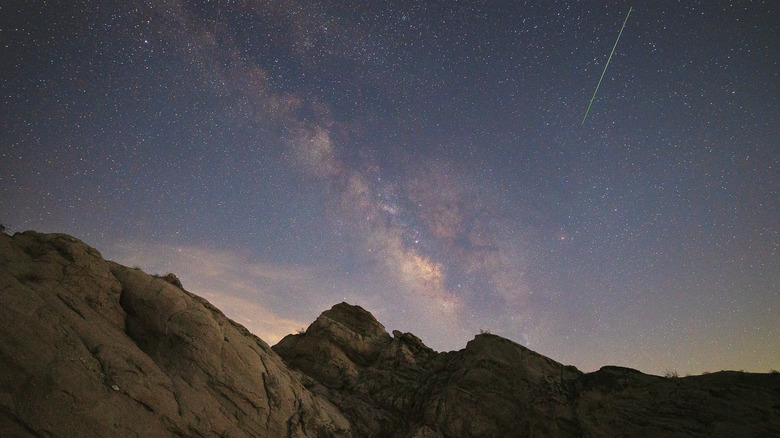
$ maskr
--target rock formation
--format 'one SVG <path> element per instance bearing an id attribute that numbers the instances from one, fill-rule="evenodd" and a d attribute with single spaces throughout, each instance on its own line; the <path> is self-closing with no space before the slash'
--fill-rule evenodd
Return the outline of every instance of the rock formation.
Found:
<path id="1" fill-rule="evenodd" d="M 177 437 L 278 437 L 349 436 L 349 423 L 331 403 L 305 389 L 300 375 L 289 370 L 264 342 L 230 320 L 204 300 L 185 291 L 173 274 L 160 278 L 104 260 L 98 251 L 67 235 L 26 232 L 10 237 L 0 233 L 0 436 L 119 437 L 124 436 Z"/>
<path id="2" fill-rule="evenodd" d="M 395 331 L 392 338 L 369 312 L 342 302 L 324 313 L 302 334 L 287 336 L 273 348 L 291 368 L 300 370 L 323 386 L 315 390 L 342 409 L 361 436 L 433 437 L 438 436 L 579 436 L 573 399 L 575 382 L 583 375 L 573 367 L 566 367 L 503 338 L 486 334 L 479 335 L 459 352 L 437 353 L 427 347 L 414 335 Z"/>
<path id="3" fill-rule="evenodd" d="M 175 275 L 154 276 L 104 260 L 98 251 L 67 235 L 26 232 L 10 236 L 0 233 L 0 436 L 107 437 L 143 436 L 166 437 L 487 437 L 780 437 L 780 374 L 725 372 L 682 378 L 653 377 L 628 368 L 608 367 L 587 375 L 500 337 L 487 334 L 477 335 L 462 351 L 435 353 L 412 334 L 393 331 L 391 336 L 367 310 L 341 302 L 320 315 L 304 333 L 288 336 L 271 348 L 204 300 L 186 291 Z"/>
<path id="4" fill-rule="evenodd" d="M 286 336 L 273 348 L 291 368 L 299 370 L 318 383 L 310 389 L 331 401 L 346 415 L 359 436 L 428 438 L 443 437 L 780 437 L 780 374 L 754 374 L 738 372 L 723 372 L 680 378 L 652 376 L 627 368 L 607 366 L 593 373 L 584 374 L 571 366 L 565 366 L 506 339 L 490 334 L 478 334 L 463 350 L 436 354 L 412 334 L 394 331 L 392 338 L 384 331 L 384 327 L 362 308 L 341 303 L 321 315 L 304 333 Z"/>

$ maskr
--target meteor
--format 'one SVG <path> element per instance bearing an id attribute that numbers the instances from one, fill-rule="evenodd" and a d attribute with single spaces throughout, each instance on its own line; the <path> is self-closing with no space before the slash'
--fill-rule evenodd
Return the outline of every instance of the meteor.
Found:
<path id="1" fill-rule="evenodd" d="M 583 125 L 593 101 L 594 100 L 599 87 L 610 61 L 613 54 L 617 45 L 623 30 L 624 29 L 629 16 L 632 9 L 631 6 L 622 26 L 618 36 L 603 71 L 600 79 L 594 92 L 582 121 L 581 126 Z"/>

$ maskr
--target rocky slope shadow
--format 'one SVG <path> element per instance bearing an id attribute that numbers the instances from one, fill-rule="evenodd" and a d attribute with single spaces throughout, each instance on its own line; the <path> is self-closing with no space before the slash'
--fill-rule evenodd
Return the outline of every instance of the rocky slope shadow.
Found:
<path id="1" fill-rule="evenodd" d="M 160 278 L 104 260 L 98 251 L 67 235 L 26 232 L 8 236 L 0 233 L 0 436 L 120 437 L 125 436 L 162 437 L 277 437 L 350 436 L 348 421 L 331 403 L 307 390 L 302 384 L 303 376 L 289 370 L 266 344 L 202 299 L 185 291 L 173 274 Z"/>
<path id="2" fill-rule="evenodd" d="M 342 303 L 323 313 L 304 333 L 288 336 L 272 347 L 291 368 L 299 370 L 311 378 L 307 385 L 314 392 L 330 400 L 344 412 L 360 436 L 387 437 L 771 437 L 780 436 L 780 375 L 724 372 L 700 376 L 672 379 L 646 375 L 628 368 L 606 367 L 585 375 L 573 367 L 563 365 L 508 340 L 489 334 L 477 335 L 461 352 L 435 353 L 412 334 L 395 331 L 391 337 L 371 314 L 359 307 Z"/>

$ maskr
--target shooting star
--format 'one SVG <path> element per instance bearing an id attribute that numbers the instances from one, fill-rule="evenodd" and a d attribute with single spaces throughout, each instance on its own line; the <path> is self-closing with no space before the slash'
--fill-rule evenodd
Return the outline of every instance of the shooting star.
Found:
<path id="1" fill-rule="evenodd" d="M 582 121 L 581 126 L 583 125 L 598 90 L 610 61 L 613 54 L 617 45 L 623 30 L 625 27 L 627 21 L 632 9 L 631 6 L 622 26 L 611 53 L 610 54 L 607 62 L 605 66 L 600 79 L 594 92 Z"/>

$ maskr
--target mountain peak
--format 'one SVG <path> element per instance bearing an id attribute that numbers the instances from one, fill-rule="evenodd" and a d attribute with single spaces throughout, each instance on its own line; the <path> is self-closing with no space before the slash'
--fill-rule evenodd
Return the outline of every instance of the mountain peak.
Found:
<path id="1" fill-rule="evenodd" d="M 343 325 L 356 334 L 366 337 L 382 336 L 383 334 L 387 334 L 385 328 L 371 313 L 359 306 L 343 302 L 333 306 L 332 308 L 322 313 L 321 316 Z"/>

